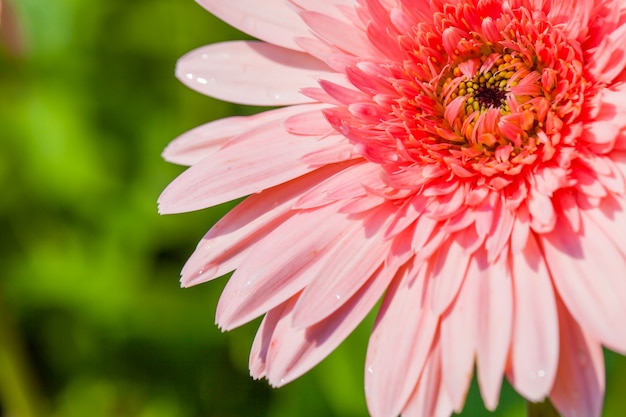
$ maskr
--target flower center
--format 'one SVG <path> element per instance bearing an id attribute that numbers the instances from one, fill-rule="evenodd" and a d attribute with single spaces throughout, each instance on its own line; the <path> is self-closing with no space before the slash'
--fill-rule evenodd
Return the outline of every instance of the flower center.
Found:
<path id="1" fill-rule="evenodd" d="M 487 85 L 483 85 L 479 84 L 475 92 L 474 97 L 480 105 L 478 106 L 473 106 L 474 110 L 478 107 L 483 110 L 488 107 L 494 108 L 498 108 L 504 104 L 504 100 L 506 96 L 506 92 L 498 87 L 492 86 Z M 486 80 L 490 81 L 494 78 L 492 77 Z M 490 76 L 490 73 L 487 73 L 487 76 Z M 470 85 L 469 88 L 473 88 Z"/>

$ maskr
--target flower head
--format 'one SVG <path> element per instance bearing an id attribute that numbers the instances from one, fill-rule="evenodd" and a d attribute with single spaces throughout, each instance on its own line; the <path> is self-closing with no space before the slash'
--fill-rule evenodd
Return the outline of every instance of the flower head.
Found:
<path id="1" fill-rule="evenodd" d="M 496 408 L 503 376 L 530 402 L 550 398 L 563 416 L 600 416 L 604 389 L 602 346 L 626 353 L 626 183 L 626 49 L 626 6 L 619 0 L 343 0 L 239 1 L 199 0 L 210 12 L 263 41 L 228 42 L 198 49 L 182 58 L 176 74 L 189 86 L 211 96 L 245 104 L 289 105 L 250 117 L 230 117 L 201 126 L 175 140 L 165 152 L 165 159 L 192 166 L 165 190 L 159 202 L 162 213 L 196 210 L 251 194 L 211 229 L 183 269 L 182 282 L 187 287 L 235 270 L 218 304 L 217 323 L 227 330 L 266 314 L 251 350 L 251 374 L 281 386 L 310 369 L 338 345 L 383 297 L 368 347 L 365 376 L 366 396 L 371 414 L 376 417 L 448 415 L 462 409 L 475 365 L 481 394 L 488 409 Z"/>

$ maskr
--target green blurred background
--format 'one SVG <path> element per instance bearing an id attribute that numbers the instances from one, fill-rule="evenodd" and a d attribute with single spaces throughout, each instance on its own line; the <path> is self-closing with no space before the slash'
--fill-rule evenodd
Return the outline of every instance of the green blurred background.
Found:
<path id="1" fill-rule="evenodd" d="M 367 337 L 372 317 L 329 358 L 309 374 L 279 390 L 270 389 L 265 381 L 254 381 L 247 375 L 248 352 L 259 321 L 224 335 L 214 325 L 214 309 L 225 278 L 190 289 L 179 289 L 178 272 L 202 235 L 231 205 L 189 214 L 162 217 L 157 214 L 155 202 L 161 190 L 183 169 L 163 162 L 159 153 L 172 138 L 202 123 L 232 114 L 250 114 L 260 110 L 224 103 L 197 94 L 180 84 L 173 76 L 176 59 L 193 48 L 217 41 L 246 38 L 211 16 L 191 0 L 112 0 L 97 2 L 74 0 L 15 0 L 4 8 L 0 49 L 0 186 L 0 417 L 253 417 L 366 416 L 362 376 Z M 626 401 L 622 391 L 626 377 L 625 358 L 610 354 L 606 416 L 622 416 Z M 524 402 L 506 385 L 500 407 L 493 415 L 484 410 L 474 383 L 463 415 L 524 416 Z"/>

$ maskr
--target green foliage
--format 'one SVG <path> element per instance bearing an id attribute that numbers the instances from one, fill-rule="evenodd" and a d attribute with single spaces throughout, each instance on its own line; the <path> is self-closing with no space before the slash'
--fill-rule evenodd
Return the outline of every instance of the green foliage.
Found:
<path id="1" fill-rule="evenodd" d="M 222 40 L 246 37 L 212 17 L 191 0 L 109 0 L 104 2 L 20 0 L 14 2 L 25 46 L 17 55 L 0 47 L 0 139 L 4 149 L 0 154 L 0 231 L 0 415 L 71 417 L 261 417 L 366 416 L 362 385 L 365 350 L 372 317 L 335 353 L 310 374 L 277 391 L 248 377 L 247 356 L 258 322 L 223 335 L 213 325 L 214 309 L 226 278 L 184 291 L 177 284 L 178 272 L 202 235 L 232 204 L 192 214 L 162 217 L 155 212 L 158 193 L 183 169 L 163 162 L 159 154 L 172 138 L 198 125 L 230 114 L 249 114 L 257 110 L 206 98 L 184 87 L 173 76 L 176 59 L 197 46 Z M 522 416 L 524 403 L 506 386 L 498 415 Z M 464 415 L 487 415 L 474 385 Z M 622 409 L 624 400 L 613 393 L 609 401 L 616 411 Z"/>

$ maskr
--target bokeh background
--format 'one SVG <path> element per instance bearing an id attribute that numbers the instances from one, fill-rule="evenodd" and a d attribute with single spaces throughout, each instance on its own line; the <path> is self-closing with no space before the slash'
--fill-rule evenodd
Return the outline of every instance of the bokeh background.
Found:
<path id="1" fill-rule="evenodd" d="M 172 138 L 198 125 L 227 115 L 256 113 L 259 109 L 220 102 L 188 90 L 173 77 L 176 59 L 193 48 L 228 39 L 246 39 L 244 35 L 220 22 L 191 0 L 111 0 L 96 2 L 80 0 L 16 0 L 4 4 L 0 38 L 0 375 L 0 417 L 253 417 L 366 416 L 362 377 L 367 335 L 373 320 L 371 316 L 330 358 L 304 377 L 277 391 L 247 376 L 248 351 L 259 321 L 224 335 L 214 326 L 214 309 L 226 277 L 191 289 L 179 289 L 178 272 L 202 235 L 232 204 L 194 213 L 165 217 L 157 215 L 155 202 L 161 190 L 183 169 L 163 162 L 159 153 Z M 608 389 L 605 416 L 622 416 L 626 407 L 626 359 L 608 353 Z M 525 404 L 507 385 L 503 390 L 501 405 L 493 415 L 483 408 L 474 382 L 463 416 L 524 416 Z"/>

